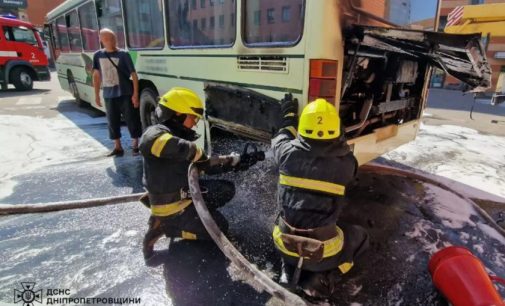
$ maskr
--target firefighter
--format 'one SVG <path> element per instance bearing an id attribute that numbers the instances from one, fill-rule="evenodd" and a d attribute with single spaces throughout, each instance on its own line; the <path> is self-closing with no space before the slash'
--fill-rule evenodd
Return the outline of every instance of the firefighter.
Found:
<path id="1" fill-rule="evenodd" d="M 200 136 L 192 129 L 203 116 L 203 104 L 200 98 L 191 90 L 184 88 L 173 88 L 162 97 L 155 111 L 159 123 L 146 129 L 140 140 L 140 150 L 144 160 L 144 184 L 149 193 L 140 200 L 151 209 L 151 216 L 148 223 L 149 227 L 143 242 L 143 254 L 147 263 L 154 255 L 154 246 L 157 240 L 164 235 L 170 238 L 180 238 L 190 240 L 209 240 L 210 238 L 199 218 L 188 190 L 188 168 L 191 162 L 195 162 L 199 170 L 208 174 L 217 174 L 233 170 L 245 170 L 255 162 L 250 162 L 246 165 L 240 163 L 240 155 L 235 153 L 225 156 L 207 157 L 203 149 L 197 146 L 194 141 Z M 227 230 L 228 225 L 225 218 L 216 210 L 232 199 L 235 193 L 235 188 L 233 183 L 223 180 L 202 180 L 200 183 L 204 199 L 215 220 L 223 231 Z"/>
<path id="2" fill-rule="evenodd" d="M 282 279 L 294 288 L 297 284 L 309 295 L 318 297 L 332 295 L 334 282 L 353 267 L 355 258 L 368 247 L 368 235 L 363 227 L 355 225 L 341 224 L 338 220 L 345 201 L 346 186 L 356 177 L 358 164 L 346 141 L 336 108 L 324 99 L 317 99 L 306 106 L 303 110 L 298 124 L 298 103 L 290 95 L 286 95 L 281 104 L 282 120 L 281 128 L 271 141 L 275 161 L 279 168 L 278 201 L 281 211 L 273 231 L 274 244 L 283 259 L 284 275 L 291 280 Z"/>

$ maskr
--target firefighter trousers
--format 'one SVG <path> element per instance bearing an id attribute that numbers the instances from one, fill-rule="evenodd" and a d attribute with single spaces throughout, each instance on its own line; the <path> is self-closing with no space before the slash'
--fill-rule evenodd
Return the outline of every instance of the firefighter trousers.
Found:
<path id="1" fill-rule="evenodd" d="M 172 216 L 166 217 L 150 216 L 148 223 L 149 227 L 147 232 L 144 237 L 143 246 L 144 257 L 148 258 L 152 256 L 155 243 L 164 235 L 169 238 L 181 238 L 189 240 L 211 240 L 211 238 L 200 220 L 193 203 L 183 211 Z M 217 209 L 223 206 L 233 198 L 235 194 L 235 188 L 232 182 L 224 180 L 201 180 L 200 184 L 202 191 L 202 195 L 208 208 L 221 230 L 225 233 L 228 229 L 228 224 L 226 219 Z"/>

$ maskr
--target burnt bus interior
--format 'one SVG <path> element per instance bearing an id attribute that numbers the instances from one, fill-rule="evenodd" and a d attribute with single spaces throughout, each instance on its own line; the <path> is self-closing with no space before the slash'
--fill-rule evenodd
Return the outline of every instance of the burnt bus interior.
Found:
<path id="1" fill-rule="evenodd" d="M 371 132 L 375 129 L 392 124 L 399 124 L 420 118 L 423 106 L 423 93 L 425 85 L 429 80 L 427 73 L 430 66 L 438 67 L 469 84 L 475 91 L 489 86 L 490 73 L 485 62 L 484 52 L 480 45 L 480 35 L 450 35 L 441 33 L 413 30 L 385 28 L 368 26 L 352 26 L 345 32 L 344 75 L 340 105 L 340 114 L 348 137 L 353 138 Z"/>
<path id="2" fill-rule="evenodd" d="M 342 84 L 342 97 L 340 103 L 340 116 L 348 137 L 353 138 L 371 132 L 377 128 L 392 124 L 400 124 L 417 118 L 422 106 L 421 100 L 426 72 L 428 68 L 427 61 L 396 50 L 382 50 L 367 44 L 369 37 L 365 40 L 363 28 L 351 28 L 346 35 L 344 62 L 344 74 Z"/>

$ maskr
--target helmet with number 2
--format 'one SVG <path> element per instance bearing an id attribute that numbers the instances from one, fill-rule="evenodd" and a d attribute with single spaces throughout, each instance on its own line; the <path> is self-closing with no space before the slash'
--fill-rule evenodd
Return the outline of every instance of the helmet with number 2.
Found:
<path id="1" fill-rule="evenodd" d="M 340 136 L 340 118 L 335 106 L 331 104 L 324 99 L 319 98 L 305 106 L 300 117 L 298 128 L 298 132 L 302 137 L 318 140 L 326 140 L 335 139 Z"/>

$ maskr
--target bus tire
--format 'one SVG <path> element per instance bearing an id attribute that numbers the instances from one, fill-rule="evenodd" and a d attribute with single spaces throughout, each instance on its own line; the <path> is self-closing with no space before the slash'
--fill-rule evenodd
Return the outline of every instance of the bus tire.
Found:
<path id="1" fill-rule="evenodd" d="M 155 115 L 155 111 L 157 104 L 157 94 L 154 89 L 148 87 L 143 89 L 140 95 L 140 114 L 142 126 L 143 130 L 147 129 L 150 126 L 158 123 L 157 119 Z"/>
<path id="2" fill-rule="evenodd" d="M 85 105 L 80 97 L 80 96 L 77 85 L 73 76 L 70 72 L 68 76 L 69 89 L 71 93 L 74 98 L 76 103 L 79 107 L 83 107 Z"/>
<path id="3" fill-rule="evenodd" d="M 28 91 L 33 89 L 33 77 L 31 72 L 28 68 L 22 67 L 16 67 L 11 71 L 10 76 L 10 80 L 15 87 L 17 91 Z"/>

